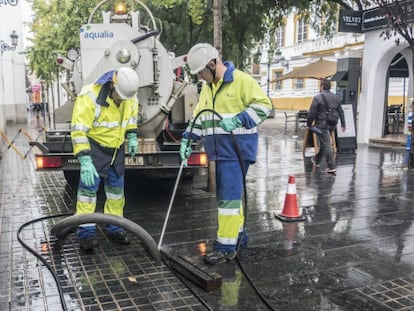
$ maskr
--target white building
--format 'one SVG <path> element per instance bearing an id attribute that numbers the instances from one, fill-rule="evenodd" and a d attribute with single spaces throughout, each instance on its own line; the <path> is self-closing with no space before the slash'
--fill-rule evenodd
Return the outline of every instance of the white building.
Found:
<path id="1" fill-rule="evenodd" d="M 262 86 L 272 100 L 275 108 L 281 110 L 308 110 L 314 95 L 319 92 L 319 81 L 315 79 L 289 79 L 268 84 L 268 82 L 297 68 L 304 66 L 322 59 L 330 61 L 336 61 L 347 58 L 360 58 L 362 67 L 361 77 L 358 91 L 357 114 L 356 126 L 357 130 L 357 141 L 361 143 L 368 143 L 370 139 L 382 137 L 387 134 L 389 120 L 386 107 L 393 105 L 401 105 L 402 111 L 408 111 L 408 100 L 413 94 L 407 90 L 412 90 L 412 80 L 401 77 L 388 78 L 388 71 L 390 64 L 399 60 L 398 52 L 403 55 L 409 64 L 412 62 L 411 54 L 404 43 L 397 47 L 393 40 L 384 41 L 384 39 L 379 37 L 380 30 L 363 33 L 335 33 L 332 38 L 328 40 L 319 36 L 296 14 L 291 14 L 286 18 L 285 25 L 277 30 L 277 45 L 276 50 L 280 51 L 279 55 L 274 51 L 270 51 L 270 60 L 268 51 L 263 52 L 260 67 L 260 81 Z M 332 91 L 335 92 L 336 84 L 332 83 Z M 410 78 L 413 74 L 410 67 Z"/>
<path id="2" fill-rule="evenodd" d="M 2 1 L 0 5 L 0 40 L 2 40 L 2 46 L 0 58 L 0 131 L 4 131 L 7 122 L 14 123 L 26 120 L 27 116 L 27 102 L 25 76 L 25 58 L 23 54 L 24 48 L 25 27 L 28 16 L 26 15 L 28 4 L 26 1 L 13 0 L 15 1 Z M 18 41 L 15 50 L 12 46 L 10 35 L 14 31 L 18 36 Z"/>

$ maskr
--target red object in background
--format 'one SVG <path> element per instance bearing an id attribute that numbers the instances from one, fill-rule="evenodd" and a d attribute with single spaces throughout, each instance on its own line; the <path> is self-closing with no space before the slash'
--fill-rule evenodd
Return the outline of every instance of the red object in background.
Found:
<path id="1" fill-rule="evenodd" d="M 35 104 L 40 104 L 41 102 L 41 96 L 40 91 L 36 91 L 32 92 L 32 103 Z"/>

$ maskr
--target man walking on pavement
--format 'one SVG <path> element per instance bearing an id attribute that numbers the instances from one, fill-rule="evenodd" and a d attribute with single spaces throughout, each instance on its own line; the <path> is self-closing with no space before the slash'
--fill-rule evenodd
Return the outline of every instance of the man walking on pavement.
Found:
<path id="1" fill-rule="evenodd" d="M 122 217 L 125 203 L 124 190 L 125 156 L 124 146 L 125 136 L 128 140 L 128 151 L 132 157 L 138 151 L 137 128 L 138 102 L 136 94 L 139 86 L 139 79 L 137 73 L 130 68 L 124 67 L 117 70 L 109 71 L 103 75 L 93 84 L 84 86 L 75 103 L 71 123 L 71 136 L 74 154 L 78 158 L 80 165 L 80 178 L 77 196 L 76 215 L 94 213 L 96 205 L 96 195 L 102 178 L 104 182 L 104 188 L 106 195 L 106 199 L 104 207 L 104 213 Z M 77 234 L 80 241 L 80 246 L 84 251 L 92 252 L 97 243 L 95 239 L 96 231 L 96 224 L 84 224 L 79 226 Z M 129 239 L 123 228 L 114 225 L 106 224 L 105 228 L 111 240 L 124 245 L 129 244 Z"/>
<path id="2" fill-rule="evenodd" d="M 240 245 L 247 244 L 247 234 L 243 231 L 244 219 L 242 204 L 242 194 L 244 177 L 247 173 L 249 165 L 255 162 L 257 153 L 258 137 L 257 126 L 267 118 L 272 107 L 270 100 L 263 91 L 257 82 L 249 75 L 236 69 L 232 62 L 222 62 L 216 49 L 208 43 L 199 43 L 191 48 L 187 56 L 187 61 L 191 74 L 197 75 L 198 79 L 204 81 L 201 90 L 198 103 L 193 113 L 193 117 L 184 133 L 181 142 L 180 155 L 185 164 L 191 153 L 191 144 L 204 137 L 204 145 L 210 161 L 216 161 L 216 195 L 218 203 L 218 229 L 213 251 L 204 257 L 205 262 L 209 264 L 218 264 L 236 258 L 238 241 L 240 240 Z M 241 154 L 238 154 L 233 137 L 237 143 Z M 201 114 L 199 118 L 194 118 L 205 109 L 211 109 Z M 215 114 L 211 110 L 219 114 L 222 118 Z M 194 128 L 190 133 L 193 124 Z"/>
<path id="3" fill-rule="evenodd" d="M 331 144 L 331 134 L 335 129 L 339 116 L 342 131 L 345 132 L 346 128 L 344 114 L 339 96 L 331 92 L 330 93 L 331 84 L 330 80 L 325 79 L 321 81 L 320 88 L 320 93 L 314 96 L 308 113 L 307 122 L 308 128 L 316 128 L 319 141 L 319 151 L 314 158 L 311 158 L 314 167 L 319 167 L 323 157 L 325 157 L 328 165 L 324 170 L 324 172 L 331 173 L 336 173 L 336 164 Z M 331 121 L 330 114 L 330 110 L 334 110 L 337 119 Z"/>

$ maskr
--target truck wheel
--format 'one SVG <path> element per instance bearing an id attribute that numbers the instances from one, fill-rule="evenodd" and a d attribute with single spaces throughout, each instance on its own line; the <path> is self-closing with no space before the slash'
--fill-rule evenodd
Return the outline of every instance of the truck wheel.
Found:
<path id="1" fill-rule="evenodd" d="M 79 176 L 80 172 L 75 170 L 64 170 L 63 173 L 65 178 L 67 182 L 72 188 L 77 189 L 77 187 L 79 183 Z"/>

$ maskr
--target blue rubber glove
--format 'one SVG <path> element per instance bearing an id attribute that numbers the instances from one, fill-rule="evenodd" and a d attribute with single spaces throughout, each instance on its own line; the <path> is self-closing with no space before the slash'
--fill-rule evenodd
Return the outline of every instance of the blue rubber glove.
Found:
<path id="1" fill-rule="evenodd" d="M 192 140 L 189 140 L 185 138 L 182 138 L 180 148 L 180 155 L 181 159 L 184 163 L 184 166 L 187 166 L 187 160 L 190 156 L 192 152 L 192 147 L 191 149 L 192 144 Z"/>
<path id="2" fill-rule="evenodd" d="M 93 163 L 92 159 L 90 155 L 85 155 L 83 156 L 79 156 L 78 158 L 80 165 L 80 178 L 82 183 L 88 187 L 93 185 L 95 182 L 95 178 L 99 177 L 99 176 Z"/>
<path id="3" fill-rule="evenodd" d="M 231 118 L 225 118 L 220 121 L 219 125 L 227 132 L 232 132 L 234 129 L 242 127 L 243 124 L 242 123 L 240 119 L 236 116 L 235 116 Z"/>
<path id="4" fill-rule="evenodd" d="M 135 133 L 129 133 L 127 134 L 128 144 L 128 152 L 132 157 L 135 156 L 138 151 L 138 143 L 137 134 Z"/>

